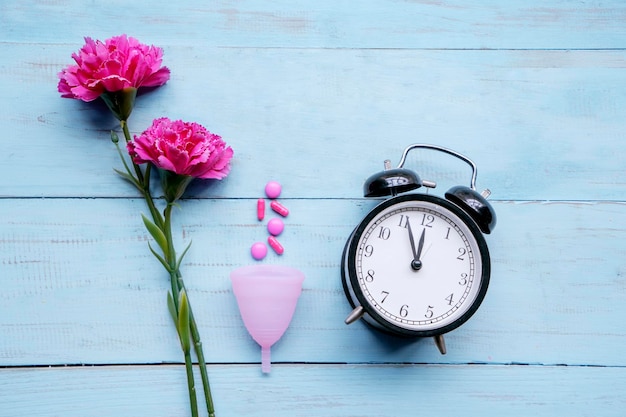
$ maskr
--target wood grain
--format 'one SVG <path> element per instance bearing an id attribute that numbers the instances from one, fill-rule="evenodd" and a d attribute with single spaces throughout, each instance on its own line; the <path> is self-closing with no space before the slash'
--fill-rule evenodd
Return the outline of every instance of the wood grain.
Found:
<path id="1" fill-rule="evenodd" d="M 291 211 L 280 239 L 286 249 L 282 257 L 270 254 L 266 262 L 288 264 L 300 268 L 308 278 L 291 329 L 275 350 L 276 361 L 335 363 L 403 362 L 422 363 L 524 363 L 613 366 L 626 366 L 620 347 L 626 342 L 622 318 L 626 312 L 625 246 L 615 244 L 626 232 L 626 203 L 494 203 L 500 218 L 496 231 L 488 237 L 493 263 L 492 281 L 487 298 L 476 317 L 448 337 L 448 355 L 441 357 L 430 341 L 407 342 L 377 335 L 360 323 L 348 327 L 342 322 L 350 311 L 341 286 L 341 253 L 349 232 L 374 203 L 357 200 L 282 200 Z M 3 363 L 11 365 L 81 363 L 155 363 L 180 361 L 179 349 L 166 307 L 167 277 L 147 248 L 147 236 L 138 214 L 143 210 L 142 200 L 108 199 L 73 199 L 71 213 L 66 199 L 43 200 L 0 200 L 0 262 L 7 277 L 1 296 L 4 314 L 0 316 L 0 347 Z M 259 348 L 243 329 L 228 277 L 233 269 L 250 263 L 249 246 L 267 235 L 264 225 L 256 220 L 255 200 L 186 200 L 177 214 L 178 247 L 194 241 L 183 267 L 194 309 L 202 327 L 208 361 L 218 363 L 260 361 Z"/>
<path id="2" fill-rule="evenodd" d="M 217 414 L 226 417 L 246 415 L 299 416 L 339 415 L 376 417 L 381 415 L 414 416 L 416 412 L 438 415 L 455 415 L 462 409 L 464 415 L 477 416 L 486 414 L 554 416 L 555 414 L 621 416 L 626 405 L 623 394 L 626 384 L 626 376 L 622 370 L 614 368 L 574 367 L 561 366 L 553 367 L 459 365 L 318 365 L 288 364 L 274 365 L 270 376 L 263 376 L 258 366 L 234 365 L 211 366 L 209 370 L 213 391 L 220 400 L 216 407 Z M 95 417 L 115 415 L 120 417 L 143 415 L 156 417 L 187 414 L 186 394 L 178 387 L 184 383 L 185 374 L 182 366 L 124 367 L 77 367 L 44 369 L 4 370 L 0 374 L 0 393 L 12 392 L 3 402 L 0 416 L 29 415 L 39 417 L 64 416 L 68 417 L 89 415 Z M 30 396 L 33 389 L 42 394 L 28 404 L 18 399 Z M 71 396 L 71 402 L 62 400 Z"/>
<path id="3" fill-rule="evenodd" d="M 141 97 L 129 123 L 136 134 L 148 127 L 153 118 L 163 116 L 198 121 L 225 138 L 236 152 L 231 176 L 206 191 L 201 187 L 190 191 L 192 196 L 257 197 L 266 178 L 278 178 L 293 198 L 359 198 L 364 179 L 383 168 L 383 159 L 397 163 L 406 145 L 417 142 L 434 143 L 463 152 L 475 160 L 479 168 L 478 186 L 491 189 L 495 200 L 622 200 L 626 187 L 621 151 L 626 95 L 614 86 L 626 84 L 626 54 L 621 51 L 480 51 L 217 49 L 198 46 L 166 49 L 166 61 L 174 73 L 168 85 Z M 1 50 L 19 71 L 10 71 L 0 82 L 12 111 L 0 114 L 0 121 L 11 128 L 11 136 L 6 138 L 5 179 L 0 195 L 10 197 L 91 197 L 134 196 L 134 188 L 121 186 L 111 169 L 121 166 L 108 135 L 117 125 L 101 103 L 88 104 L 60 98 L 56 92 L 56 72 L 70 63 L 68 46 L 7 45 Z M 407 166 L 417 170 L 422 177 L 440 181 L 443 187 L 469 183 L 468 167 L 430 152 L 412 153 Z M 24 82 L 39 100 L 21 100 L 23 92 L 10 87 Z M 29 137 L 28 141 L 8 140 L 12 137 Z"/>
<path id="4" fill-rule="evenodd" d="M 506 3 L 490 0 L 470 4 L 461 0 L 436 1 L 388 0 L 368 1 L 356 7 L 349 1 L 322 0 L 314 2 L 243 0 L 221 0 L 215 1 L 189 0 L 179 3 L 157 1 L 147 6 L 143 3 L 112 0 L 88 8 L 79 0 L 55 0 L 49 1 L 25 0 L 16 5 L 9 2 L 0 6 L 3 24 L 0 29 L 0 39 L 7 42 L 28 43 L 79 43 L 84 36 L 104 38 L 125 32 L 161 45 L 203 45 L 233 47 L 364 48 L 509 49 L 576 49 L 623 48 L 626 32 L 623 22 L 626 17 L 626 5 L 619 0 L 597 1 L 577 4 L 565 1 L 546 2 L 539 0 L 510 1 Z M 38 26 L 39 21 L 32 16 L 45 16 L 45 25 Z"/>
<path id="5" fill-rule="evenodd" d="M 186 384 L 179 345 L 166 308 L 167 278 L 147 247 L 149 240 L 139 215 L 146 208 L 133 189 L 112 172 L 121 166 L 108 135 L 118 127 L 101 102 L 87 104 L 58 97 L 57 75 L 88 35 L 99 40 L 123 33 L 162 47 L 173 78 L 163 87 L 140 95 L 129 125 L 138 134 L 160 115 L 200 122 L 225 139 L 235 150 L 232 173 L 222 182 L 194 183 L 175 215 L 175 237 L 178 248 L 194 241 L 182 267 L 204 342 L 218 415 L 335 416 L 493 415 L 520 416 L 622 416 L 625 408 L 626 282 L 626 183 L 623 138 L 626 125 L 626 4 L 621 0 L 579 2 L 534 0 L 499 2 L 380 0 L 359 3 L 324 0 L 318 2 L 242 0 L 133 1 L 26 0 L 0 3 L 0 283 L 0 416 L 188 416 Z M 470 322 L 446 336 L 448 355 L 440 355 L 431 340 L 405 341 L 375 333 L 360 322 L 347 326 L 342 322 L 350 310 L 341 286 L 340 258 L 346 239 L 359 220 L 379 201 L 361 198 L 364 179 L 382 169 L 385 158 L 395 164 L 410 143 L 433 143 L 465 153 L 478 164 L 478 189 L 488 188 L 499 219 L 494 233 L 487 237 L 492 259 L 492 281 L 484 303 Z M 286 247 L 284 256 L 270 255 L 266 262 L 298 266 L 306 275 L 304 290 L 290 329 L 272 349 L 273 373 L 266 377 L 260 373 L 260 349 L 243 328 L 228 277 L 232 269 L 252 262 L 247 248 L 268 234 L 255 215 L 255 203 L 270 178 L 283 183 L 282 202 L 291 209 L 281 241 Z M 425 151 L 410 153 L 406 166 L 439 185 L 432 193 L 441 196 L 451 185 L 469 185 L 469 167 L 446 155 Z"/>

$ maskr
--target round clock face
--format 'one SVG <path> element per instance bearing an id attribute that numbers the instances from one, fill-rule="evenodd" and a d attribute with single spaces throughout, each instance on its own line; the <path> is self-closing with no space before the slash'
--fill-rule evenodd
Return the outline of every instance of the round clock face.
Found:
<path id="1" fill-rule="evenodd" d="M 366 314 L 362 317 L 370 324 L 396 334 L 411 336 L 429 336 L 443 334 L 461 325 L 475 312 L 485 295 L 488 285 L 490 270 L 489 254 L 486 243 L 479 229 L 467 214 L 454 204 L 437 197 L 419 194 L 410 194 L 392 198 L 375 207 L 357 227 L 348 241 L 344 253 L 344 267 L 343 272 L 344 288 L 353 306 L 362 305 Z"/>

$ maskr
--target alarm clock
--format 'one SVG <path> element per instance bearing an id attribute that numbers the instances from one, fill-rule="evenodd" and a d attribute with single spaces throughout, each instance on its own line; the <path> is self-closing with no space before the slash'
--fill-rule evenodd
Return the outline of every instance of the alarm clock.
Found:
<path id="1" fill-rule="evenodd" d="M 353 309 L 344 322 L 350 324 L 361 319 L 375 329 L 402 337 L 433 337 L 441 354 L 447 353 L 443 335 L 461 326 L 477 311 L 486 294 L 490 278 L 490 255 L 484 235 L 491 233 L 496 223 L 495 212 L 487 200 L 490 191 L 477 192 L 475 187 L 477 168 L 473 161 L 458 152 L 440 146 L 425 144 L 413 144 L 404 149 L 398 168 L 392 168 L 389 160 L 385 160 L 385 170 L 369 177 L 364 184 L 364 197 L 388 197 L 372 209 L 355 228 L 347 240 L 342 257 L 342 283 L 346 297 Z M 442 152 L 455 157 L 469 164 L 472 170 L 470 186 L 454 186 L 443 197 L 413 191 L 421 187 L 436 188 L 436 182 L 421 179 L 415 172 L 404 167 L 408 153 L 415 149 L 426 149 Z"/>

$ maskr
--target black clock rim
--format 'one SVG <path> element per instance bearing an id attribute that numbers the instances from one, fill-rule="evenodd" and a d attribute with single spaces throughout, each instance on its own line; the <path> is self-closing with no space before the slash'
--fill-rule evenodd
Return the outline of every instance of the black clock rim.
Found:
<path id="1" fill-rule="evenodd" d="M 342 257 L 342 282 L 345 294 L 353 308 L 356 306 L 350 292 L 357 298 L 358 305 L 362 306 L 366 315 L 377 323 L 374 327 L 395 335 L 407 337 L 428 337 L 441 335 L 449 332 L 461 326 L 473 316 L 482 303 L 486 295 L 490 280 L 491 267 L 489 250 L 485 239 L 479 228 L 471 217 L 457 205 L 440 197 L 424 194 L 406 194 L 397 196 L 384 201 L 376 206 L 364 217 L 351 234 L 346 243 Z M 356 257 L 358 238 L 364 231 L 369 222 L 382 211 L 391 206 L 406 201 L 420 201 L 429 202 L 443 207 L 459 217 L 467 226 L 478 244 L 482 267 L 482 279 L 477 296 L 470 308 L 460 317 L 451 323 L 443 327 L 431 330 L 419 331 L 403 328 L 383 319 L 377 311 L 370 305 L 358 284 L 356 269 Z"/>

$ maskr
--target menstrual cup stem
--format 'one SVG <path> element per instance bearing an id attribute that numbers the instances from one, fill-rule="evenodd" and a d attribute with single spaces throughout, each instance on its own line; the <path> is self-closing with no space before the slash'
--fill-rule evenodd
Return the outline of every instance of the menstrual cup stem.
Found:
<path id="1" fill-rule="evenodd" d="M 271 369 L 270 347 L 262 347 L 261 351 L 262 361 L 262 372 L 265 373 L 270 373 Z"/>

